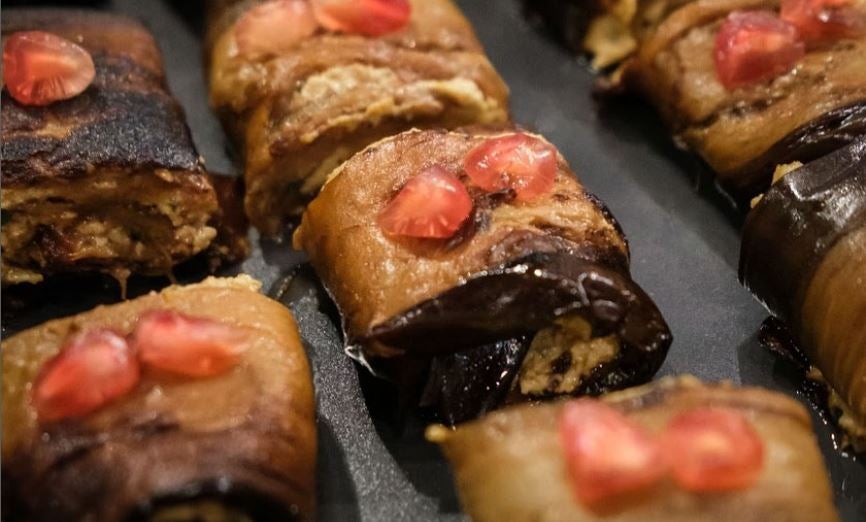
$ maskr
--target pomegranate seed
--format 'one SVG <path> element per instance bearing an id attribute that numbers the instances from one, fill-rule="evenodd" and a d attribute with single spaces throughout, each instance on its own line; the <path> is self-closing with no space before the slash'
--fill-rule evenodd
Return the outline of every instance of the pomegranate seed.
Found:
<path id="1" fill-rule="evenodd" d="M 115 332 L 103 329 L 95 329 L 82 332 L 75 336 L 63 346 L 58 354 L 45 363 L 34 385 L 32 398 L 38 417 L 41 421 L 51 421 L 87 415 L 132 390 L 140 380 L 139 364 L 126 340 Z"/>
<path id="2" fill-rule="evenodd" d="M 852 0 L 782 0 L 780 18 L 796 26 L 803 38 L 808 42 L 823 42 L 843 38 L 858 38 L 866 36 L 866 2 L 862 2 L 856 6 Z"/>
<path id="3" fill-rule="evenodd" d="M 378 219 L 380 227 L 387 233 L 393 235 L 423 238 L 450 238 L 470 216 L 473 206 L 472 200 L 462 182 L 453 174 L 438 166 L 434 166 L 422 172 L 408 181 L 400 191 L 380 213 Z"/>
<path id="4" fill-rule="evenodd" d="M 584 504 L 595 505 L 611 498 L 650 487 L 661 479 L 667 471 L 667 464 L 660 447 L 655 440 L 638 425 L 632 422 L 621 413 L 597 400 L 589 399 L 578 399 L 565 406 L 560 419 L 560 436 L 565 452 L 569 472 L 573 481 L 576 497 Z"/>
<path id="5" fill-rule="evenodd" d="M 329 30 L 360 34 L 374 37 L 400 30 L 409 23 L 411 12 L 411 6 L 408 0 L 311 0 L 315 16 L 321 25 Z"/>
<path id="6" fill-rule="evenodd" d="M 246 347 L 245 334 L 236 328 L 210 319 L 193 317 L 178 312 L 157 310 L 148 312 L 142 315 L 133 334 L 133 345 L 136 349 L 143 364 L 162 371 L 192 377 L 206 377 L 222 374 L 237 365 Z"/>
<path id="7" fill-rule="evenodd" d="M 57 35 L 40 31 L 15 32 L 5 42 L 3 50 L 3 81 L 10 95 L 21 104 L 39 106 L 74 97 L 83 92 L 92 82 L 95 76 L 95 67 L 91 55 L 82 47 Z"/>
<path id="8" fill-rule="evenodd" d="M 557 170 L 556 150 L 552 145 L 540 139 L 521 133 L 486 140 L 473 148 L 464 159 L 464 169 L 474 183 L 483 189 L 492 192 L 508 189 L 514 189 L 517 200 L 528 201 L 552 191 Z"/>
<path id="9" fill-rule="evenodd" d="M 788 72 L 805 55 L 805 46 L 800 37 L 796 27 L 780 19 L 771 12 L 761 11 L 742 12 L 736 11 L 729 15 L 723 23 L 715 39 L 714 57 L 718 78 L 728 90 L 769 80 Z"/>
<path id="10" fill-rule="evenodd" d="M 700 492 L 737 490 L 747 488 L 756 482 L 761 473 L 764 458 L 763 443 L 759 435 L 742 414 L 734 410 L 719 408 L 703 408 L 684 413 L 672 420 L 663 436 L 663 445 L 670 456 L 674 478 L 683 489 Z"/>
<path id="11" fill-rule="evenodd" d="M 239 53 L 249 58 L 277 55 L 293 48 L 302 41 L 316 32 L 318 26 L 309 3 L 305 0 L 274 0 L 256 6 L 248 10 L 235 25 L 235 36 Z"/>

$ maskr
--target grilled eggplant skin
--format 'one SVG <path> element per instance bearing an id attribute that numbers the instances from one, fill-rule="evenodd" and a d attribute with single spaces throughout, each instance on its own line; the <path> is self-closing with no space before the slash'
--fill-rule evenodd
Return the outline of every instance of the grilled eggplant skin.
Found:
<path id="1" fill-rule="evenodd" d="M 258 283 L 245 275 L 232 279 L 211 278 L 202 283 L 183 287 L 177 286 L 114 306 L 101 307 L 79 315 L 50 322 L 7 339 L 2 344 L 3 380 L 3 510 L 8 519 L 42 521 L 75 520 L 123 521 L 159 519 L 159 514 L 208 501 L 227 511 L 259 520 L 308 520 L 314 516 L 314 479 L 316 448 L 315 411 L 310 371 L 292 315 L 281 305 L 257 293 Z M 85 328 L 108 327 L 125 334 L 132 330 L 140 314 L 151 309 L 167 309 L 218 320 L 247 331 L 250 344 L 239 365 L 226 374 L 205 379 L 154 380 L 147 375 L 131 394 L 85 418 L 39 425 L 27 394 L 43 362 L 55 354 L 69 333 Z M 202 520 L 193 509 L 191 515 L 166 518 L 172 520 Z"/>
<path id="2" fill-rule="evenodd" d="M 385 322 L 402 312 L 459 284 L 462 279 L 538 250 L 551 252 L 568 246 L 594 252 L 612 266 L 628 266 L 628 249 L 625 239 L 610 216 L 595 205 L 560 155 L 554 187 L 550 194 L 516 206 L 508 194 L 470 193 L 475 202 L 475 213 L 453 237 L 446 240 L 396 239 L 387 236 L 376 223 L 378 213 L 405 183 L 427 167 L 437 164 L 454 173 L 462 173 L 463 157 L 476 145 L 494 136 L 514 133 L 516 129 L 499 130 L 465 129 L 456 131 L 434 130 L 412 130 L 374 143 L 336 169 L 319 195 L 308 207 L 294 236 L 294 246 L 305 250 L 339 306 L 349 332 L 356 339 L 370 334 L 375 326 Z"/>
<path id="3" fill-rule="evenodd" d="M 433 426 L 426 431 L 429 439 L 439 444 L 451 465 L 463 507 L 472 520 L 480 522 L 500 520 L 527 521 L 615 521 L 619 522 L 724 521 L 834 522 L 838 520 L 826 471 L 812 431 L 808 413 L 801 404 L 781 394 L 758 388 L 737 388 L 723 384 L 703 384 L 691 377 L 664 378 L 653 384 L 605 395 L 601 400 L 653 431 L 660 430 L 676 414 L 697 407 L 727 407 L 740 411 L 750 420 L 764 442 L 766 459 L 761 477 L 755 485 L 745 491 L 702 495 L 688 493 L 667 482 L 641 497 L 617 504 L 602 512 L 589 511 L 576 500 L 566 466 L 559 430 L 559 416 L 565 402 L 510 407 L 450 430 L 441 426 Z"/>
<path id="4" fill-rule="evenodd" d="M 766 154 L 774 155 L 773 146 L 825 117 L 833 118 L 835 111 L 857 109 L 855 128 L 866 129 L 866 114 L 861 110 L 866 100 L 866 37 L 839 40 L 825 47 L 811 49 L 792 71 L 764 84 L 728 91 L 716 79 L 712 50 L 719 25 L 730 12 L 740 9 L 778 9 L 778 2 L 771 0 L 694 0 L 673 9 L 644 37 L 634 58 L 626 65 L 625 80 L 649 98 L 681 140 L 702 156 L 723 182 L 736 193 L 749 193 L 767 187 L 775 164 L 771 158 L 760 159 Z M 810 151 L 808 138 L 790 141 L 790 148 L 804 147 L 803 155 L 794 154 L 792 159 L 807 161 L 814 158 L 812 154 L 824 152 L 836 141 L 849 142 L 857 133 L 838 125 L 839 129 L 820 140 L 826 144 Z"/>
<path id="5" fill-rule="evenodd" d="M 234 34 L 235 22 L 259 1 L 214 0 L 209 11 L 208 37 L 211 103 L 243 155 L 247 189 L 246 210 L 252 224 L 270 236 L 276 234 L 284 222 L 301 213 L 305 204 L 316 195 L 327 174 L 344 160 L 374 141 L 414 127 L 454 128 L 461 125 L 499 123 L 508 121 L 508 89 L 487 59 L 468 22 L 450 0 L 412 0 L 412 18 L 405 29 L 377 38 L 320 31 L 280 56 L 249 59 L 238 54 Z"/>
<path id="6" fill-rule="evenodd" d="M 606 85 L 640 93 L 655 105 L 675 135 L 677 143 L 698 153 L 717 174 L 724 186 L 736 197 L 745 199 L 768 188 L 775 165 L 794 161 L 809 162 L 850 143 L 866 132 L 866 37 L 840 40 L 830 45 L 810 49 L 794 70 L 768 83 L 728 91 L 717 81 L 712 56 L 715 35 L 722 20 L 733 10 L 778 9 L 778 0 L 600 0 L 581 2 L 574 0 L 546 0 L 541 2 L 526 2 L 559 32 L 577 30 L 577 35 L 565 33 L 568 40 L 593 47 L 595 51 L 625 60 Z M 575 10 L 586 13 L 586 17 L 607 16 L 622 26 L 617 38 L 585 40 L 580 28 L 562 25 L 563 17 Z"/>
<path id="7" fill-rule="evenodd" d="M 162 61 L 153 37 L 140 23 L 128 17 L 96 11 L 64 9 L 10 9 L 3 18 L 2 29 L 4 37 L 18 31 L 43 30 L 80 43 L 93 57 L 97 72 L 93 85 L 73 99 L 39 107 L 20 105 L 3 92 L 3 184 L 9 186 L 32 184 L 48 179 L 84 176 L 94 167 L 143 168 L 188 171 L 191 178 L 201 174 L 201 167 L 180 107 L 167 91 Z"/>
<path id="8" fill-rule="evenodd" d="M 15 270 L 21 279 L 34 282 L 51 273 L 80 271 L 167 273 L 172 266 L 205 249 L 217 232 L 209 224 L 219 205 L 184 122 L 183 111 L 167 90 L 160 56 L 153 38 L 139 23 L 122 16 L 92 11 L 56 9 L 10 9 L 3 12 L 3 36 L 25 30 L 44 30 L 78 42 L 91 53 L 97 70 L 93 84 L 79 96 L 42 107 L 24 106 L 2 93 L 2 206 L 4 214 L 3 245 L 4 283 L 16 283 Z"/>
<path id="9" fill-rule="evenodd" d="M 389 237 L 376 225 L 378 213 L 407 180 L 433 164 L 461 173 L 463 158 L 470 149 L 490 137 L 517 131 L 473 128 L 453 131 L 409 131 L 370 146 L 336 169 L 318 197 L 310 204 L 294 237 L 295 247 L 305 250 L 341 312 L 350 354 L 406 389 L 425 389 L 420 402 L 438 408 L 441 417 L 451 423 L 474 417 L 507 401 L 565 393 L 597 393 L 648 380 L 660 366 L 671 340 L 668 328 L 653 302 L 628 276 L 628 248 L 619 226 L 599 201 L 586 192 L 560 155 L 553 191 L 530 202 L 515 203 L 511 193 L 488 194 L 471 188 L 475 212 L 454 237 L 440 241 Z M 565 353 L 537 368 L 544 380 L 518 392 L 516 378 L 536 332 L 568 318 L 580 317 L 592 339 L 610 336 L 616 344 L 615 352 L 584 367 L 579 381 L 564 386 L 569 370 L 577 368 L 584 353 Z"/>
<path id="10" fill-rule="evenodd" d="M 771 188 L 749 215 L 744 228 L 740 257 L 740 280 L 777 316 L 787 322 L 799 344 L 849 409 L 861 435 L 853 434 L 855 445 L 866 447 L 866 385 L 862 378 L 866 369 L 866 257 L 866 139 L 862 138 L 847 147 L 789 173 Z"/>
<path id="11" fill-rule="evenodd" d="M 566 248 L 553 253 L 535 252 L 478 274 L 470 275 L 467 280 L 375 326 L 367 336 L 358 341 L 363 345 L 381 344 L 415 355 L 440 355 L 446 345 L 450 351 L 468 350 L 507 339 L 521 339 L 547 327 L 555 319 L 578 313 L 596 337 L 613 334 L 618 338 L 620 352 L 615 360 L 598 367 L 592 376 L 585 379 L 579 392 L 596 394 L 623 387 L 627 382 L 647 382 L 662 364 L 670 338 L 665 322 L 649 297 L 619 268 L 606 267 L 597 261 L 583 258 L 580 252 Z M 540 240 L 533 247 L 551 247 Z"/>
<path id="12" fill-rule="evenodd" d="M 649 381 L 663 363 L 671 338 L 667 325 L 650 298 L 623 272 L 583 258 L 579 251 L 565 250 L 550 254 L 537 252 L 504 265 L 469 277 L 467 281 L 398 315 L 373 329 L 371 335 L 360 341 L 360 346 L 381 344 L 403 349 L 406 356 L 381 360 L 360 354 L 360 358 L 375 370 L 399 381 L 407 358 L 416 364 L 425 357 L 433 357 L 420 400 L 420 405 L 434 408 L 440 419 L 452 425 L 471 419 L 508 403 L 544 399 L 564 394 L 595 395 Z M 580 361 L 591 348 L 564 350 L 555 357 L 538 358 L 539 351 L 532 352 L 534 335 L 559 320 L 579 316 L 596 338 L 615 337 L 617 347 L 615 357 L 586 364 Z M 532 379 L 531 373 L 543 376 L 543 385 L 527 385 Z M 459 352 L 439 356 L 444 346 Z M 571 381 L 574 374 L 580 374 L 577 382 Z"/>

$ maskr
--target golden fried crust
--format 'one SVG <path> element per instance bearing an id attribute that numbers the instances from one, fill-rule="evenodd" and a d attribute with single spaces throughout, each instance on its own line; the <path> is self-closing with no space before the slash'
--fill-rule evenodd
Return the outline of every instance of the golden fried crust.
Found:
<path id="1" fill-rule="evenodd" d="M 377 215 L 409 178 L 433 165 L 440 165 L 453 172 L 460 173 L 464 156 L 474 146 L 489 138 L 492 134 L 478 131 L 420 131 L 414 130 L 377 142 L 356 155 L 336 170 L 317 198 L 310 204 L 294 237 L 295 247 L 304 249 L 341 309 L 351 334 L 362 335 L 375 325 L 458 284 L 463 278 L 530 253 L 577 249 L 595 252 L 595 256 L 624 269 L 627 264 L 627 245 L 612 219 L 585 190 L 560 155 L 555 185 L 550 194 L 526 203 L 506 202 L 479 192 L 473 194 L 476 210 L 469 223 L 450 240 L 427 240 L 397 239 L 386 236 L 377 223 Z"/>
<path id="2" fill-rule="evenodd" d="M 126 17 L 98 12 L 56 9 L 10 9 L 3 12 L 2 29 L 4 37 L 17 31 L 38 30 L 51 32 L 78 43 L 91 53 L 96 67 L 95 82 L 80 96 L 43 107 L 24 106 L 16 102 L 4 91 L 2 99 L 2 179 L 4 186 L 31 185 L 45 179 L 79 177 L 101 168 L 128 169 L 164 169 L 183 172 L 190 178 L 190 188 L 201 184 L 202 168 L 180 107 L 167 91 L 159 52 L 152 37 L 142 25 Z"/>
<path id="3" fill-rule="evenodd" d="M 245 157 L 246 208 L 252 223 L 270 235 L 276 232 L 287 216 L 298 213 L 319 188 L 326 173 L 367 144 L 413 127 L 435 127 L 450 128 L 468 124 L 505 122 L 508 118 L 508 89 L 489 62 L 467 21 L 450 0 L 413 0 L 412 16 L 406 29 L 377 38 L 320 31 L 281 56 L 250 59 L 238 55 L 234 34 L 234 22 L 256 2 L 214 2 L 209 33 L 211 102 Z"/>
<path id="4" fill-rule="evenodd" d="M 666 378 L 658 383 L 606 395 L 602 399 L 652 431 L 660 431 L 674 415 L 689 409 L 708 406 L 734 408 L 747 416 L 764 442 L 766 460 L 759 481 L 746 491 L 703 495 L 687 493 L 668 482 L 644 496 L 615 506 L 601 514 L 584 508 L 575 498 L 560 443 L 558 421 L 564 402 L 521 406 L 495 412 L 480 420 L 464 424 L 452 431 L 436 426 L 428 430 L 428 437 L 441 445 L 452 466 L 464 508 L 472 519 L 481 522 L 506 519 L 517 521 L 613 521 L 617 522 L 726 521 L 759 522 L 770 520 L 782 522 L 832 522 L 837 520 L 827 476 L 806 409 L 797 402 L 783 395 L 758 388 L 737 388 L 727 385 L 704 385 L 692 378 Z"/>
<path id="5" fill-rule="evenodd" d="M 2 343 L 3 381 L 3 453 L 4 512 L 30 520 L 126 520 L 133 510 L 202 493 L 247 508 L 250 503 L 273 505 L 287 513 L 298 511 L 303 519 L 312 517 L 315 503 L 314 478 L 316 447 L 315 410 L 310 371 L 293 318 L 286 308 L 256 292 L 258 284 L 246 275 L 233 279 L 208 279 L 202 284 L 174 287 L 121 304 L 99 308 L 69 318 L 52 321 L 8 339 Z M 131 394 L 86 418 L 41 426 L 27 397 L 41 365 L 56 352 L 70 333 L 86 328 L 105 327 L 129 334 L 143 311 L 165 309 L 215 319 L 246 331 L 250 344 L 239 365 L 224 375 L 205 379 L 157 379 L 148 373 Z"/>
<path id="6" fill-rule="evenodd" d="M 640 49 L 625 71 L 625 78 L 650 98 L 682 141 L 701 155 L 727 185 L 737 190 L 750 190 L 768 181 L 774 163 L 798 160 L 806 161 L 846 142 L 866 128 L 866 116 L 863 107 L 866 102 L 866 37 L 839 40 L 831 45 L 810 49 L 793 70 L 768 83 L 727 91 L 717 79 L 713 59 L 713 45 L 721 22 L 732 10 L 779 9 L 777 0 L 696 0 L 671 9 L 650 24 L 651 30 L 644 29 Z M 805 129 L 827 117 L 832 118 L 832 129 Z M 859 111 L 857 115 L 840 115 L 835 112 L 846 109 Z M 797 132 L 804 130 L 812 136 L 796 137 Z M 645 12 L 636 19 L 645 22 L 648 16 Z M 789 137 L 791 142 L 774 148 Z M 650 10 L 651 4 L 644 4 L 646 10 Z"/>

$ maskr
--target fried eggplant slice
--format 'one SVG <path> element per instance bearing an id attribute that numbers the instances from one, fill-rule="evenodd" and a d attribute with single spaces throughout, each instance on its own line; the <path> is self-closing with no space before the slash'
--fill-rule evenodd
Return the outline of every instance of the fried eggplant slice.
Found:
<path id="1" fill-rule="evenodd" d="M 316 449 L 315 409 L 310 370 L 293 318 L 286 308 L 258 293 L 259 283 L 246 275 L 231 279 L 210 278 L 199 284 L 173 287 L 120 304 L 49 322 L 5 340 L 2 344 L 3 380 L 3 511 L 10 519 L 41 521 L 76 520 L 125 521 L 130 520 L 215 521 L 238 520 L 310 520 L 314 514 L 314 480 Z M 46 364 L 77 333 L 98 330 L 131 337 L 147 314 L 178 313 L 196 317 L 193 321 L 217 321 L 217 332 L 228 328 L 241 334 L 245 348 L 235 365 L 223 373 L 205 378 L 168 374 L 143 366 L 140 381 L 129 392 L 88 415 L 45 421 L 34 404 Z M 190 339 L 201 339 L 201 332 L 186 332 Z M 98 382 L 79 382 L 78 387 L 99 386 Z"/>
<path id="2" fill-rule="evenodd" d="M 768 191 L 748 216 L 744 230 L 740 256 L 740 279 L 776 316 L 787 323 L 800 347 L 822 374 L 834 392 L 832 404 L 840 406 L 844 413 L 840 422 L 849 434 L 855 447 L 866 450 L 866 383 L 862 377 L 866 372 L 866 139 L 861 139 L 847 147 L 788 173 Z"/>
<path id="3" fill-rule="evenodd" d="M 703 384 L 691 377 L 666 378 L 648 385 L 605 395 L 599 400 L 650 433 L 657 434 L 678 414 L 701 408 L 725 408 L 743 415 L 757 433 L 764 448 L 763 466 L 757 479 L 749 488 L 737 491 L 695 493 L 682 489 L 667 478 L 641 495 L 612 502 L 607 506 L 588 506 L 580 501 L 570 474 L 561 434 L 561 415 L 571 400 L 539 405 L 520 405 L 491 413 L 481 419 L 450 429 L 440 426 L 428 427 L 427 438 L 439 445 L 450 462 L 464 509 L 472 520 L 480 522 L 499 520 L 528 521 L 599 521 L 604 520 L 653 522 L 658 521 L 740 521 L 837 522 L 829 480 L 812 430 L 808 413 L 801 404 L 781 394 L 758 388 L 737 388 L 724 384 Z"/>
<path id="4" fill-rule="evenodd" d="M 566 394 L 598 393 L 649 380 L 661 364 L 671 340 L 667 326 L 651 299 L 631 280 L 628 271 L 628 248 L 623 234 L 606 208 L 583 188 L 558 152 L 551 191 L 530 201 L 517 201 L 513 191 L 485 192 L 469 184 L 475 210 L 452 238 L 424 239 L 388 235 L 377 223 L 377 216 L 396 191 L 433 163 L 450 172 L 460 172 L 467 152 L 491 139 L 511 136 L 519 131 L 466 129 L 453 131 L 409 131 L 373 144 L 336 169 L 318 197 L 309 206 L 294 237 L 295 247 L 304 249 L 342 313 L 349 354 L 405 389 L 422 393 L 421 404 L 436 408 L 442 418 L 451 423 L 476 416 L 503 403 Z"/>
<path id="5" fill-rule="evenodd" d="M 248 235 L 249 229 L 249 223 L 243 208 L 243 198 L 244 190 L 242 177 L 217 174 L 210 174 L 209 178 L 216 195 L 219 208 L 217 213 L 212 218 L 211 222 L 217 233 L 207 252 L 212 272 L 224 264 L 241 262 L 249 256 L 251 251 L 251 246 Z"/>
<path id="6" fill-rule="evenodd" d="M 180 106 L 168 92 L 159 51 L 150 33 L 140 24 L 123 16 L 91 11 L 52 9 L 10 9 L 3 12 L 2 29 L 4 39 L 18 31 L 42 30 L 79 43 L 93 58 L 97 74 L 91 86 L 74 98 L 44 106 L 25 106 L 12 99 L 5 89 L 2 95 L 2 283 L 39 282 L 45 276 L 57 273 L 95 271 L 108 273 L 123 281 L 131 273 L 167 275 L 173 266 L 206 249 L 217 234 L 212 222 L 218 210 L 217 197 L 195 149 Z"/>
<path id="7" fill-rule="evenodd" d="M 761 10 L 779 13 L 779 2 L 774 0 L 598 0 L 591 2 L 546 0 L 540 3 L 538 10 L 561 29 L 562 15 L 580 3 L 591 22 L 588 28 L 579 33 L 583 49 L 593 53 L 598 65 L 606 67 L 620 62 L 620 67 L 610 76 L 608 85 L 641 93 L 656 107 L 674 134 L 677 143 L 698 153 L 717 174 L 723 185 L 738 199 L 752 196 L 768 188 L 775 165 L 797 161 L 806 162 L 816 159 L 850 143 L 866 132 L 866 36 L 842 37 L 816 45 L 807 44 L 805 55 L 788 72 L 770 80 L 731 90 L 725 88 L 717 77 L 714 61 L 715 40 L 723 21 L 731 12 Z"/>
<path id="8" fill-rule="evenodd" d="M 360 149 L 377 140 L 416 127 L 454 128 L 461 125 L 502 123 L 508 120 L 508 89 L 490 63 L 468 22 L 450 0 L 412 0 L 409 24 L 401 30 L 377 37 L 319 30 L 288 51 L 249 57 L 239 51 L 236 35 L 239 20 L 262 1 L 213 0 L 209 11 L 208 36 L 211 102 L 244 158 L 247 192 L 244 204 L 251 223 L 265 233 L 273 236 L 290 217 L 300 215 L 305 204 L 315 196 L 329 172 Z"/>

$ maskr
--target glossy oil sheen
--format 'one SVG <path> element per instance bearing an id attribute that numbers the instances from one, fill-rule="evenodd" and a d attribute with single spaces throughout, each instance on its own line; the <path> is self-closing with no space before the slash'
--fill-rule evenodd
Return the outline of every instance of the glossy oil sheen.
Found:
<path id="1" fill-rule="evenodd" d="M 411 14 L 411 6 L 408 0 L 310 0 L 317 19 L 322 26 L 328 30 L 360 34 L 373 37 L 380 36 L 397 31 L 405 26 L 409 21 Z"/>
<path id="2" fill-rule="evenodd" d="M 778 18 L 774 13 L 767 11 L 732 12 L 722 24 L 716 36 L 714 48 L 714 59 L 718 78 L 727 89 L 731 90 L 756 84 L 770 80 L 791 70 L 805 54 L 805 45 L 800 39 L 797 29 L 792 25 Z"/>
<path id="3" fill-rule="evenodd" d="M 858 38 L 866 35 L 866 4 L 857 0 L 782 0 L 780 11 L 780 17 L 797 27 L 802 37 L 808 42 L 818 44 L 846 38 Z"/>
<path id="4" fill-rule="evenodd" d="M 511 87 L 513 117 L 525 127 L 541 133 L 559 148 L 588 189 L 604 200 L 628 234 L 632 255 L 632 274 L 660 307 L 676 338 L 658 376 L 688 372 L 706 380 L 730 379 L 737 383 L 759 385 L 794 394 L 800 382 L 800 372 L 768 352 L 758 342 L 758 329 L 768 314 L 736 280 L 741 216 L 733 212 L 691 155 L 677 150 L 649 105 L 627 100 L 615 105 L 597 104 L 591 97 L 593 75 L 550 36 L 525 19 L 521 1 L 456 0 L 475 28 L 490 58 Z M 364 376 L 342 352 L 341 326 L 332 304 L 304 262 L 304 256 L 278 243 L 254 239 L 254 254 L 241 268 L 264 282 L 264 289 L 293 309 L 311 359 L 316 389 L 319 438 L 318 521 L 373 520 L 463 522 L 448 465 L 435 447 L 422 439 L 426 420 L 410 417 L 399 425 L 392 390 Z M 112 0 L 108 6 L 142 19 L 158 33 L 158 42 L 164 51 L 169 83 L 184 107 L 199 148 L 212 171 L 238 173 L 228 153 L 223 130 L 207 104 L 200 39 L 201 13 L 194 2 L 143 2 L 139 0 Z M 3 335 L 49 318 L 63 316 L 118 298 L 114 285 L 69 279 L 62 284 L 33 295 L 39 302 L 16 311 L 3 306 Z M 860 522 L 866 512 L 866 466 L 835 451 L 832 432 L 815 413 L 817 437 L 833 480 L 836 503 L 844 522 Z M 167 281 L 131 281 L 131 297 Z M 181 282 L 198 279 L 201 273 L 178 272 Z M 4 290 L 4 306 L 14 294 Z"/>
<path id="5" fill-rule="evenodd" d="M 3 50 L 3 75 L 4 87 L 16 101 L 25 105 L 45 105 L 77 96 L 85 90 L 93 80 L 95 75 L 95 66 L 90 54 L 80 46 L 62 37 L 42 31 L 27 31 L 12 34 L 5 40 Z"/>
<path id="6" fill-rule="evenodd" d="M 277 55 L 289 51 L 315 32 L 318 26 L 309 3 L 305 0 L 272 0 L 250 9 L 239 19 L 235 26 L 235 41 L 240 54 L 252 58 Z"/>

